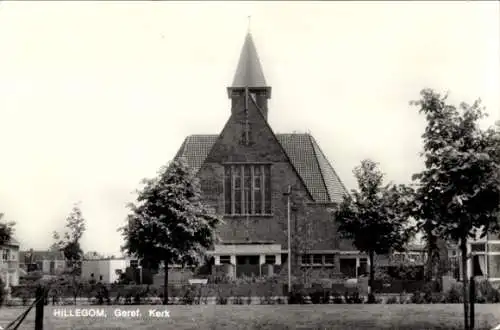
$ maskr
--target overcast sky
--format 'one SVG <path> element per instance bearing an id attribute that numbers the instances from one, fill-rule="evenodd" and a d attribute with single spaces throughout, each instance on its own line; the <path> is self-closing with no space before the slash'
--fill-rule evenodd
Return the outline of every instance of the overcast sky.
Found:
<path id="1" fill-rule="evenodd" d="M 274 90 L 268 118 L 275 132 L 311 132 L 348 188 L 356 187 L 351 170 L 365 157 L 379 161 L 388 181 L 409 182 L 410 176 L 421 168 L 419 156 L 424 119 L 407 103 L 417 97 L 424 86 L 451 93 L 450 100 L 471 102 L 480 97 L 491 115 L 490 124 L 498 117 L 500 107 L 499 96 L 499 2 L 401 2 L 375 3 L 305 2 L 213 3 L 131 2 L 0 2 L 0 212 L 4 212 L 6 220 L 17 222 L 16 236 L 25 248 L 46 249 L 52 243 L 51 232 L 62 228 L 73 203 L 80 200 L 88 228 L 83 239 L 83 249 L 110 253 L 117 252 L 122 241 L 116 229 L 123 224 L 127 211 L 124 205 L 134 199 L 134 192 L 142 178 L 153 176 L 159 167 L 171 160 L 187 134 L 219 133 L 229 116 L 230 110 L 225 87 L 231 83 L 247 28 L 247 16 L 252 15 L 251 28 L 267 80 Z"/>

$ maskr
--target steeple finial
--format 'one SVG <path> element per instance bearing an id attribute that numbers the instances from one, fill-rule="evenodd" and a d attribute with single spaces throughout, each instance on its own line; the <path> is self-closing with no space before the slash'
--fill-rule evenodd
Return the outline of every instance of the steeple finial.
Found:
<path id="1" fill-rule="evenodd" d="M 247 31 L 248 35 L 251 31 L 250 29 L 251 27 L 251 15 L 250 15 L 246 18 L 248 18 L 248 22 Z"/>

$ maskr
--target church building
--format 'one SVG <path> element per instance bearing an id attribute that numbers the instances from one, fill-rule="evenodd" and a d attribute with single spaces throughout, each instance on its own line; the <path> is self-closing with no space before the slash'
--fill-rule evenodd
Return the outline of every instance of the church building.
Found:
<path id="1" fill-rule="evenodd" d="M 207 135 L 189 135 L 183 142 L 176 156 L 184 158 L 200 180 L 204 202 L 222 216 L 224 223 L 219 226 L 218 233 L 221 240 L 209 253 L 214 256 L 215 265 L 228 265 L 229 272 L 235 276 L 250 275 L 262 275 L 263 267 L 271 272 L 286 272 L 290 245 L 293 274 L 304 268 L 319 272 L 326 278 L 342 274 L 353 277 L 366 269 L 366 258 L 358 253 L 349 242 L 339 239 L 334 218 L 331 212 L 347 192 L 345 187 L 315 139 L 311 134 L 275 134 L 268 120 L 268 111 L 281 111 L 267 107 L 273 90 L 266 81 L 252 36 L 249 32 L 245 39 L 232 85 L 226 89 L 232 106 L 224 129 L 219 134 Z M 292 239 L 288 243 L 288 234 Z"/>

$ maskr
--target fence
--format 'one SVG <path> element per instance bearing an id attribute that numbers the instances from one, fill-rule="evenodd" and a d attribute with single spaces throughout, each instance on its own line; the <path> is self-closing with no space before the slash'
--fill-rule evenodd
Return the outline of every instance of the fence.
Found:
<path id="1" fill-rule="evenodd" d="M 424 281 L 414 281 L 394 280 L 387 282 L 378 280 L 374 280 L 372 287 L 374 292 L 381 293 L 403 293 L 401 292 L 412 293 L 419 292 L 423 291 L 426 285 L 429 285 Z"/>
<path id="2" fill-rule="evenodd" d="M 63 285 L 51 284 L 48 289 L 48 301 L 62 298 L 78 300 L 85 299 L 90 299 L 103 294 L 111 298 L 120 298 L 140 296 L 141 297 L 162 297 L 164 286 L 142 285 L 107 285 L 99 284 L 91 285 L 87 284 L 74 286 L 70 285 Z M 201 295 L 209 297 L 224 296 L 283 296 L 287 292 L 281 284 L 275 283 L 247 283 L 243 284 L 211 284 L 201 285 L 197 284 L 189 285 L 168 285 L 168 295 L 171 297 L 181 297 L 185 296 L 191 292 L 199 292 Z M 19 286 L 14 288 L 11 293 L 12 298 L 17 298 L 25 301 L 25 305 L 35 295 L 36 286 Z"/>

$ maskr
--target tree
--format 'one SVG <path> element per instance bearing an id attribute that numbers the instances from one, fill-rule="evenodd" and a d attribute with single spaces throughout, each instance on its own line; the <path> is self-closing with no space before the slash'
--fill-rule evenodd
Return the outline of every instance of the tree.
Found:
<path id="1" fill-rule="evenodd" d="M 370 160 L 363 160 L 360 166 L 356 167 L 353 171 L 358 183 L 359 190 L 352 190 L 351 194 L 346 196 L 335 212 L 335 218 L 338 223 L 338 232 L 342 238 L 352 240 L 355 247 L 360 251 L 368 254 L 370 263 L 369 287 L 372 288 L 375 275 L 375 254 L 387 254 L 393 251 L 405 251 L 405 245 L 411 237 L 412 231 L 407 227 L 408 214 L 407 209 L 410 198 L 408 188 L 404 186 L 389 185 L 383 186 L 383 173 L 378 169 L 378 164 Z M 369 298 L 373 300 L 373 294 Z"/>
<path id="2" fill-rule="evenodd" d="M 470 328 L 468 317 L 469 313 L 467 270 L 467 240 L 476 238 L 479 234 L 482 238 L 489 232 L 496 232 L 500 229 L 498 221 L 500 210 L 500 130 L 492 128 L 482 130 L 479 126 L 479 121 L 486 116 L 479 100 L 470 105 L 463 103 L 458 107 L 446 103 L 447 97 L 425 88 L 421 93 L 421 99 L 410 103 L 419 107 L 419 112 L 425 115 L 427 126 L 422 136 L 424 145 L 422 156 L 425 162 L 425 169 L 413 177 L 417 182 L 415 211 L 419 218 L 419 223 L 435 236 L 441 237 L 460 245 L 463 274 L 464 316 L 465 330 Z"/>
<path id="3" fill-rule="evenodd" d="M 3 245 L 10 241 L 13 235 L 14 231 L 15 222 L 3 222 L 4 213 L 0 213 L 0 245 Z"/>
<path id="4" fill-rule="evenodd" d="M 125 227 L 121 228 L 125 241 L 123 249 L 131 255 L 134 255 L 150 266 L 158 268 L 162 262 L 165 270 L 164 288 L 164 304 L 168 304 L 168 264 L 197 265 L 202 261 L 205 250 L 211 246 L 216 238 L 215 230 L 220 221 L 219 217 L 201 202 L 201 190 L 199 181 L 183 159 L 172 161 L 169 167 L 161 167 L 156 178 L 144 180 L 145 186 L 139 191 L 136 203 L 129 205 L 131 212 L 128 216 L 128 223 Z"/>
<path id="5" fill-rule="evenodd" d="M 63 235 L 63 239 L 58 232 L 54 231 L 53 236 L 55 242 L 52 247 L 52 249 L 56 249 L 62 251 L 66 260 L 72 269 L 72 272 L 78 272 L 80 267 L 80 263 L 83 257 L 83 252 L 80 245 L 80 241 L 86 229 L 85 222 L 78 202 L 73 206 L 72 210 L 66 219 L 66 226 L 67 230 Z"/>

